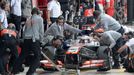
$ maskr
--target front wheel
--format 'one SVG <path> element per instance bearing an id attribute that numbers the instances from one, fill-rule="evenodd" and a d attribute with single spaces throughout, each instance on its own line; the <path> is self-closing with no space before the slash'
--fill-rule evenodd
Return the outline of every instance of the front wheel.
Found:
<path id="1" fill-rule="evenodd" d="M 104 52 L 107 47 L 108 49 L 108 46 L 100 46 L 97 51 L 97 54 L 99 59 L 103 59 L 104 61 L 104 62 L 103 66 L 98 68 L 98 71 L 107 71 L 111 69 L 112 67 L 113 60 L 112 57 L 112 53 L 109 49 L 109 52 L 105 53 Z"/>

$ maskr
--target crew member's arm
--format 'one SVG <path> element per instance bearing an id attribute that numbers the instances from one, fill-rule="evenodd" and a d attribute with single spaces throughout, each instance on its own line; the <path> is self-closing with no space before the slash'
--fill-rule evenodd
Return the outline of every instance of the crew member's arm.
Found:
<path id="1" fill-rule="evenodd" d="M 94 31 L 95 30 L 101 27 L 101 18 L 97 18 L 96 20 L 95 18 L 95 22 L 96 26 L 94 27 Z"/>
<path id="2" fill-rule="evenodd" d="M 3 29 L 3 24 L 2 26 L 3 22 L 4 19 L 2 14 L 0 14 L 0 30 Z"/>
<path id="3" fill-rule="evenodd" d="M 116 45 L 116 41 L 110 36 L 110 39 L 111 43 L 109 47 L 111 49 Z"/>
<path id="4" fill-rule="evenodd" d="M 2 28 L 2 22 L 0 22 L 0 31 Z"/>
<path id="5" fill-rule="evenodd" d="M 16 2 L 14 1 L 16 0 L 11 0 L 10 5 L 12 8 L 14 6 Z"/>
<path id="6" fill-rule="evenodd" d="M 43 45 L 44 44 L 43 39 L 44 41 L 44 28 L 43 19 L 41 19 L 43 18 L 39 19 L 40 30 L 39 31 L 40 41 Z"/>
<path id="7" fill-rule="evenodd" d="M 107 31 L 108 29 L 108 22 L 103 20 L 99 21 L 98 22 L 94 28 L 94 30 L 101 28 L 105 30 L 103 31 Z"/>
<path id="8" fill-rule="evenodd" d="M 110 44 L 109 48 L 111 49 L 115 46 L 116 42 L 112 37 L 111 35 L 107 34 L 105 34 L 105 36 L 107 39 L 107 40 L 111 41 L 110 42 Z M 103 37 L 102 36 L 102 38 L 103 38 Z M 106 39 L 105 39 L 105 40 L 106 40 Z"/>
<path id="9" fill-rule="evenodd" d="M 125 49 L 132 46 L 133 44 L 134 46 L 134 42 L 133 39 L 131 39 L 124 44 L 126 45 L 124 45 L 120 48 L 118 50 L 119 54 L 120 53 Z"/>
<path id="10" fill-rule="evenodd" d="M 127 45 L 123 45 L 123 46 L 119 48 L 117 52 L 120 53 L 124 51 L 122 50 L 124 50 L 129 47 Z"/>
<path id="11" fill-rule="evenodd" d="M 53 6 L 52 5 L 51 3 L 48 3 L 47 8 L 47 24 L 50 25 L 52 23 L 50 17 L 52 16 L 50 14 Z"/>
<path id="12" fill-rule="evenodd" d="M 72 26 L 67 24 L 67 23 L 64 24 L 64 28 L 66 31 L 66 29 L 70 31 L 75 34 L 76 33 L 80 33 L 81 31 L 81 30 Z"/>
<path id="13" fill-rule="evenodd" d="M 110 6 L 110 0 L 105 0 L 106 2 L 104 8 L 106 11 Z"/>

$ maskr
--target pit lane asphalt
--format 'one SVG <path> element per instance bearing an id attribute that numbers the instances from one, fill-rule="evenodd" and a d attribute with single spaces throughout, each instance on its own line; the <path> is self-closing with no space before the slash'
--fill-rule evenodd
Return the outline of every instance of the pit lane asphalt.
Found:
<path id="1" fill-rule="evenodd" d="M 98 72 L 95 70 L 91 70 L 85 69 L 87 70 L 82 70 L 80 73 L 80 75 L 134 75 L 134 73 L 132 73 L 124 72 L 125 69 L 113 69 L 106 72 Z M 45 71 L 42 69 L 37 69 L 36 74 L 34 75 L 60 75 L 62 74 L 58 71 Z M 26 75 L 26 72 L 28 68 L 26 67 L 24 72 L 23 72 L 19 74 L 16 75 Z M 73 75 L 75 74 L 70 74 Z"/>

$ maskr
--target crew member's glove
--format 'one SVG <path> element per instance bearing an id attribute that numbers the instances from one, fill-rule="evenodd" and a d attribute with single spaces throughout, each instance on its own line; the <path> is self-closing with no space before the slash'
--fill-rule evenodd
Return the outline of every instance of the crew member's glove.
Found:
<path id="1" fill-rule="evenodd" d="M 45 45 L 45 43 L 41 42 L 40 45 L 42 47 L 46 46 Z"/>

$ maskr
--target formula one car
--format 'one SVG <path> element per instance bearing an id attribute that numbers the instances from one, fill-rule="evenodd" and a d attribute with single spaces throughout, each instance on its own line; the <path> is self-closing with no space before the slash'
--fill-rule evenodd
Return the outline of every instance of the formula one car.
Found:
<path id="1" fill-rule="evenodd" d="M 112 65 L 111 51 L 109 49 L 109 52 L 105 53 L 104 52 L 106 48 L 109 48 L 106 46 L 100 46 L 99 42 L 96 40 L 92 38 L 94 37 L 90 36 L 90 37 L 86 35 L 82 36 L 80 36 L 80 38 L 75 39 L 77 40 L 73 40 L 69 43 L 71 44 L 68 44 L 69 48 L 63 55 L 57 55 L 62 57 L 62 59 L 58 58 L 54 61 L 57 66 L 61 68 L 63 67 L 67 69 L 75 69 L 90 68 L 96 68 L 100 71 L 106 71 L 111 69 Z M 48 69 L 52 69 L 55 67 L 47 60 L 42 60 L 41 62 L 42 66 L 45 70 Z M 50 53 L 49 56 L 52 56 Z"/>
<path id="2" fill-rule="evenodd" d="M 71 45 L 71 46 L 66 53 L 65 58 L 65 63 L 64 63 L 66 68 L 99 68 L 97 69 L 105 71 L 110 70 L 110 69 L 112 65 L 111 53 L 110 52 L 106 53 L 104 53 L 104 50 L 108 47 L 106 46 L 100 46 L 99 42 L 91 37 L 87 36 L 82 36 L 80 39 L 74 40 L 77 41 L 76 43 Z"/>

